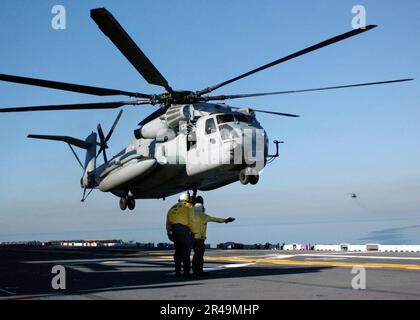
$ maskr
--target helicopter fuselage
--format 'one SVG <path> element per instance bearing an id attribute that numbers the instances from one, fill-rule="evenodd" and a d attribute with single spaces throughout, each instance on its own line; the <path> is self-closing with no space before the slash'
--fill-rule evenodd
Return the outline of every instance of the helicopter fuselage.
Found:
<path id="1" fill-rule="evenodd" d="M 219 188 L 239 180 L 241 170 L 248 168 L 254 172 L 249 175 L 256 175 L 265 167 L 268 145 L 268 139 L 264 130 L 258 122 L 252 112 L 247 109 L 236 111 L 225 105 L 202 103 L 187 105 L 172 105 L 165 114 L 145 124 L 135 132 L 135 138 L 125 149 L 106 163 L 95 169 L 95 176 L 98 187 L 101 191 L 110 192 L 119 197 L 127 196 L 138 199 L 164 198 L 184 191 L 191 190 L 207 191 Z"/>

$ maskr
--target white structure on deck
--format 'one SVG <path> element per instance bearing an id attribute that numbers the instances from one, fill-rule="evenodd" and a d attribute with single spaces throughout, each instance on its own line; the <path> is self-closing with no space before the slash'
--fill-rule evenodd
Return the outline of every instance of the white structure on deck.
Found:
<path id="1" fill-rule="evenodd" d="M 61 246 L 70 247 L 107 247 L 122 246 L 124 245 L 122 241 L 123 240 L 67 240 L 63 241 L 59 241 Z"/>
<path id="2" fill-rule="evenodd" d="M 287 244 L 283 246 L 283 250 L 290 251 L 303 251 L 310 250 L 309 245 L 305 244 L 302 244 L 295 243 L 291 244 Z"/>
<path id="3" fill-rule="evenodd" d="M 382 252 L 420 252 L 420 245 L 381 245 L 380 250 Z"/>
<path id="4" fill-rule="evenodd" d="M 321 251 L 358 252 L 375 252 L 373 251 L 380 252 L 420 252 L 420 245 L 385 245 L 369 243 L 370 244 L 360 245 L 343 244 L 335 245 L 315 245 L 314 248 L 315 251 Z"/>
<path id="5" fill-rule="evenodd" d="M 306 244 L 293 243 L 291 244 L 286 244 L 283 246 L 283 250 L 290 251 L 302 251 L 311 250 L 329 252 L 420 252 L 420 245 L 384 245 L 376 243 L 358 244 L 357 245 L 345 243 L 337 244 L 328 244 L 330 245 L 317 244 L 311 247 Z"/>

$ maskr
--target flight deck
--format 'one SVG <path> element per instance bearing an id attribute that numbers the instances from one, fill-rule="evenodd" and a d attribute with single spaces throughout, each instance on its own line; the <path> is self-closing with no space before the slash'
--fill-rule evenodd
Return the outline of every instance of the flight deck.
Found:
<path id="1" fill-rule="evenodd" d="M 206 251 L 205 266 L 208 276 L 188 279 L 175 277 L 173 272 L 172 251 L 152 251 L 97 249 L 25 248 L 6 248 L 0 248 L 0 299 L 78 299 L 195 300 L 235 300 L 321 299 L 420 299 L 420 253 L 398 253 L 370 252 L 366 253 L 262 250 L 210 250 Z M 56 290 L 52 288 L 53 266 L 64 266 L 66 290 Z M 354 289 L 353 284 L 361 269 L 365 271 L 366 289 Z"/>

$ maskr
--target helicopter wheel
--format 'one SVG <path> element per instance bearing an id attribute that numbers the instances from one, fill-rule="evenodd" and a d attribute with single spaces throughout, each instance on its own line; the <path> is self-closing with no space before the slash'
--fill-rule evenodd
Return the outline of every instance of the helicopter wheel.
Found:
<path id="1" fill-rule="evenodd" d="M 256 185 L 258 183 L 259 179 L 259 175 L 252 175 L 250 176 L 249 177 L 249 181 L 251 184 L 252 185 Z"/>
<path id="2" fill-rule="evenodd" d="M 136 203 L 135 204 L 135 199 L 133 198 L 128 198 L 128 202 L 127 205 L 129 210 L 134 210 Z"/>
<path id="3" fill-rule="evenodd" d="M 239 174 L 239 178 L 240 182 L 244 185 L 248 184 L 250 181 L 250 176 L 246 174 L 246 170 L 244 169 L 242 169 Z"/>
<path id="4" fill-rule="evenodd" d="M 128 199 L 125 197 L 121 197 L 119 203 L 120 209 L 124 211 L 125 210 L 127 209 L 128 203 Z"/>

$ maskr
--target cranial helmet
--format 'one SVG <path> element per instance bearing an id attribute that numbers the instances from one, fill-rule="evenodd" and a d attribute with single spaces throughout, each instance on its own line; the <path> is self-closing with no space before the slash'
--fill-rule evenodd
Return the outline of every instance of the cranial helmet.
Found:
<path id="1" fill-rule="evenodd" d="M 200 203 L 198 203 L 194 205 L 194 211 L 195 215 L 199 216 L 200 215 L 204 213 L 204 206 Z"/>
<path id="2" fill-rule="evenodd" d="M 184 193 L 180 195 L 179 200 L 181 202 L 188 202 L 190 201 L 190 197 L 189 193 Z"/>
<path id="3" fill-rule="evenodd" d="M 202 196 L 197 196 L 195 202 L 196 203 L 204 204 L 204 200 Z"/>

